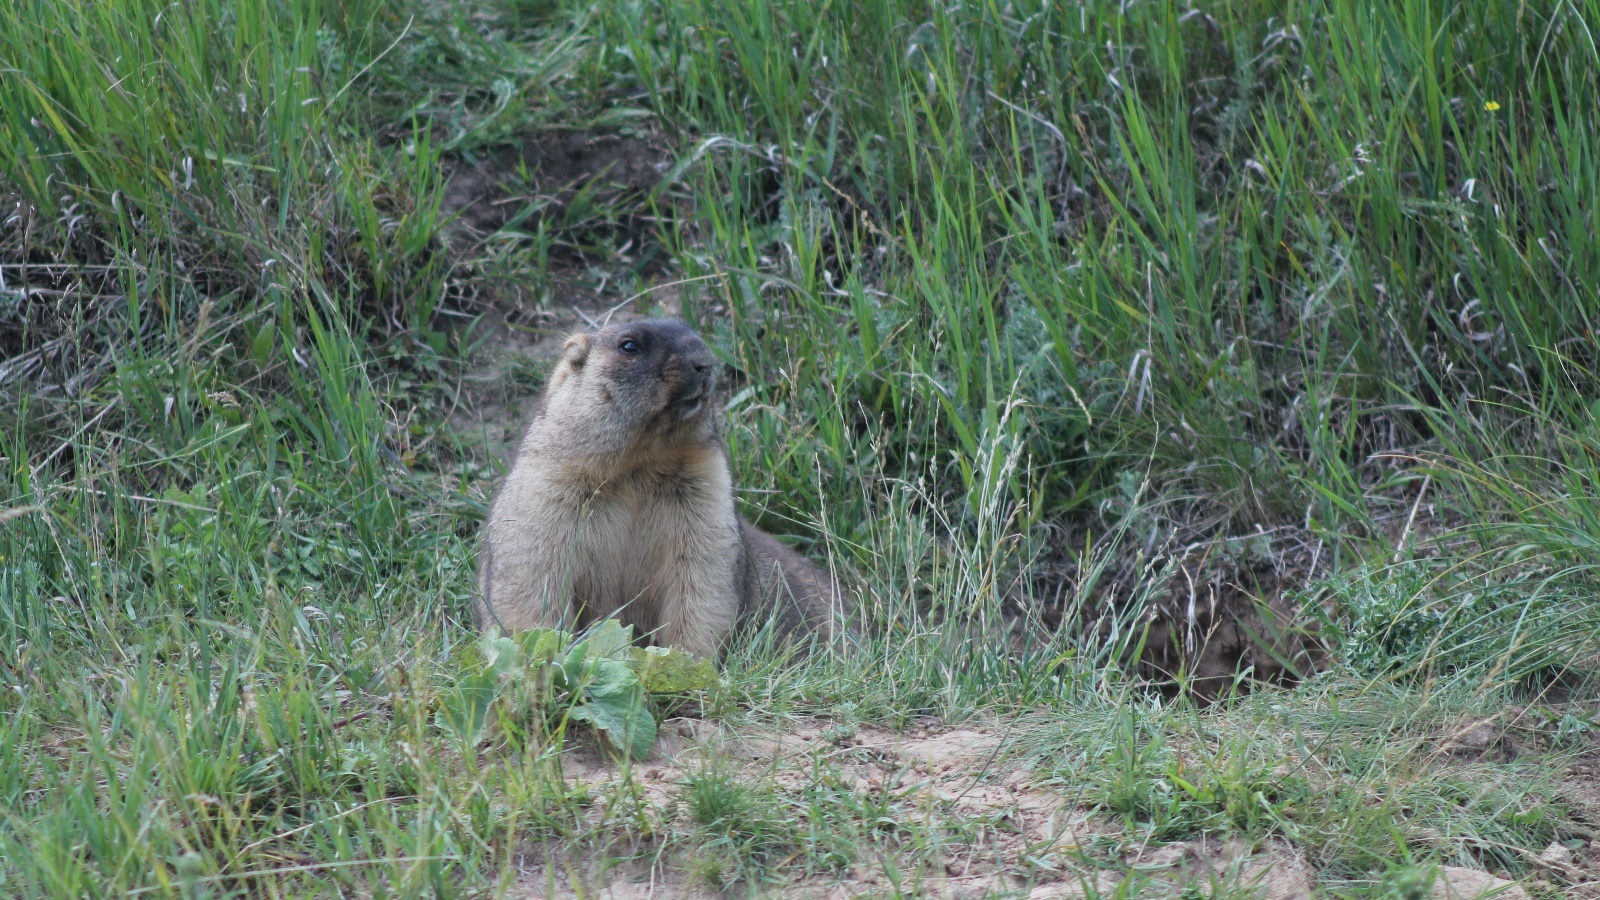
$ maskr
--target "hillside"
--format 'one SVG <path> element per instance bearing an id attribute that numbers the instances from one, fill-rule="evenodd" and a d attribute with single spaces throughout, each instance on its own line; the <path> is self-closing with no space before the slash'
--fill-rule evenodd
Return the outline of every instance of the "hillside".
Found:
<path id="1" fill-rule="evenodd" d="M 1600 0 L 1149 3 L 645 0 L 16 0 L 0 9 L 0 892 L 17 896 L 438 896 L 1463 897 L 1516 880 L 1503 897 L 1600 897 L 1600 504 L 1600 220 Z M 644 683 L 657 739 L 638 760 L 608 744 L 589 685 L 631 658 L 607 636 L 511 652 L 480 641 L 471 619 L 477 530 L 527 409 L 570 330 L 645 314 L 679 316 L 697 327 L 725 364 L 727 436 L 742 513 L 835 572 L 858 602 L 859 643 L 801 655 L 746 634 L 711 679 Z"/>

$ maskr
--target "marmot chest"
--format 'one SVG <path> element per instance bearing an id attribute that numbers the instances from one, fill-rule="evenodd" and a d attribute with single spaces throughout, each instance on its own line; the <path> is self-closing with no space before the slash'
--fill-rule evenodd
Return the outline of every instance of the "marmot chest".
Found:
<path id="1" fill-rule="evenodd" d="M 645 604 L 668 583 L 681 583 L 686 575 L 693 581 L 702 582 L 712 573 L 726 568 L 730 579 L 739 548 L 738 525 L 726 470 L 708 472 L 645 474 L 617 480 L 594 491 L 579 513 L 574 541 L 578 561 L 573 590 L 595 608 L 603 610 L 627 603 Z"/>

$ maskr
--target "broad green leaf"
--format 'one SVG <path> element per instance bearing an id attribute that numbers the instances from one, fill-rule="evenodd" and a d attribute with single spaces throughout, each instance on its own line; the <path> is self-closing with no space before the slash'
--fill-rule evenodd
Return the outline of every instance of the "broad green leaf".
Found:
<path id="1" fill-rule="evenodd" d="M 500 635 L 497 628 L 493 628 L 477 643 L 484 658 L 487 669 L 498 676 L 506 675 L 523 665 L 522 652 L 517 642 L 511 638 Z"/>
<path id="2" fill-rule="evenodd" d="M 631 705 L 621 701 L 592 699 L 573 710 L 571 717 L 574 721 L 588 722 L 615 748 L 629 753 L 636 759 L 643 759 L 656 739 L 657 727 L 654 718 L 642 704 Z"/>
<path id="3" fill-rule="evenodd" d="M 711 689 L 720 684 L 716 668 L 710 660 L 698 659 L 687 653 L 673 648 L 651 647 L 631 649 L 629 663 L 637 674 L 639 682 L 645 692 L 653 694 L 666 694 Z"/>
<path id="4" fill-rule="evenodd" d="M 489 712 L 497 695 L 498 676 L 491 670 L 462 678 L 450 691 L 444 694 L 436 718 L 439 727 L 467 747 L 474 747 L 481 741 L 489 718 Z"/>
<path id="5" fill-rule="evenodd" d="M 523 665 L 532 666 L 542 665 L 553 661 L 560 650 L 571 638 L 564 632 L 546 628 L 534 628 L 519 633 L 514 637 L 521 652 L 521 661 Z"/>
<path id="6" fill-rule="evenodd" d="M 561 665 L 567 683 L 574 685 L 581 684 L 586 671 L 589 646 L 589 641 L 580 641 L 571 647 L 567 652 L 564 660 Z"/>
<path id="7" fill-rule="evenodd" d="M 642 695 L 636 673 L 627 663 L 616 660 L 603 659 L 594 661 L 593 675 L 586 692 L 592 696 L 610 697 Z"/>
<path id="8" fill-rule="evenodd" d="M 589 655 L 599 658 L 612 658 L 621 654 L 632 646 L 632 627 L 624 625 L 615 619 L 608 618 L 594 627 L 587 636 L 586 642 L 589 646 Z"/>
<path id="9" fill-rule="evenodd" d="M 614 660 L 598 660 L 594 670 L 594 677 L 586 691 L 587 702 L 574 713 L 574 717 L 589 720 L 616 748 L 630 752 L 636 758 L 643 758 L 656 738 L 656 724 L 644 701 L 644 693 L 633 670 L 625 663 Z"/>

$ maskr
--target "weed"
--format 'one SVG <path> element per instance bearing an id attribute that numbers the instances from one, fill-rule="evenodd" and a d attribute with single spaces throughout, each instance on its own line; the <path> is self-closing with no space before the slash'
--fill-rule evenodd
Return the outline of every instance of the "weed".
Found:
<path id="1" fill-rule="evenodd" d="M 789 853 L 792 842 L 789 824 L 774 814 L 772 799 L 749 785 L 729 770 L 712 766 L 692 774 L 683 787 L 683 801 L 694 824 L 698 826 L 696 836 L 699 847 L 696 875 L 715 885 L 724 886 L 743 881 L 760 881 Z"/>

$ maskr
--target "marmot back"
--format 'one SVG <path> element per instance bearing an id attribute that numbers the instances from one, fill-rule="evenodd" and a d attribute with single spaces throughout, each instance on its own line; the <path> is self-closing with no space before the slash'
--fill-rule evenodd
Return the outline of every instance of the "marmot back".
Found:
<path id="1" fill-rule="evenodd" d="M 681 322 L 653 320 L 620 324 L 570 337 L 491 508 L 480 551 L 477 620 L 481 629 L 496 624 L 511 632 L 537 627 L 576 629 L 613 614 L 658 644 L 677 647 L 703 657 L 714 656 L 738 620 L 760 625 L 772 617 L 780 637 L 831 639 L 844 612 L 840 592 L 829 577 L 798 554 L 738 516 L 715 404 L 716 358 L 696 334 Z"/>

